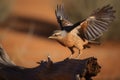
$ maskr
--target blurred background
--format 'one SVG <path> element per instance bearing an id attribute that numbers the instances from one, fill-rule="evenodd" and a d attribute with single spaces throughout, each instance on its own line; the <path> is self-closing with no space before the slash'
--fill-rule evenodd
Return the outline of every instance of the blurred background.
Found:
<path id="1" fill-rule="evenodd" d="M 92 12 L 92 11 L 105 5 L 110 4 L 113 6 L 116 11 L 116 15 L 115 13 L 116 19 L 110 24 L 108 32 L 104 33 L 104 37 L 103 35 L 100 40 L 102 44 L 99 46 L 92 46 L 92 48 L 84 50 L 84 51 L 80 58 L 82 59 L 85 58 L 90 57 L 92 56 L 97 57 L 99 62 L 102 67 L 101 73 L 96 77 L 95 76 L 95 80 L 120 80 L 120 65 L 119 61 L 120 51 L 120 22 L 120 0 L 62 0 L 33 0 L 0 0 L 0 43 L 4 48 L 10 57 L 17 65 L 27 67 L 33 67 L 37 66 L 37 62 L 41 61 L 42 60 L 46 60 L 49 54 L 54 62 L 63 60 L 64 59 L 70 55 L 70 51 L 66 48 L 62 46 L 57 42 L 53 40 L 48 39 L 47 37 L 50 36 L 55 29 L 59 29 L 59 26 L 56 20 L 55 14 L 54 13 L 57 3 L 63 3 L 65 7 L 65 11 L 68 16 L 70 21 L 74 23 L 78 21 L 82 20 L 88 17 Z"/>

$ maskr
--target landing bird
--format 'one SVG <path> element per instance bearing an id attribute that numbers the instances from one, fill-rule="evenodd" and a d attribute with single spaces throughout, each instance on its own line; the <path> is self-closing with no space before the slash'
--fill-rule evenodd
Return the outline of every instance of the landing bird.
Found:
<path id="1" fill-rule="evenodd" d="M 75 48 L 79 50 L 79 52 L 78 57 L 82 51 L 85 47 L 85 46 L 88 47 L 89 42 L 95 41 L 98 38 L 104 34 L 102 33 L 108 30 L 108 28 L 109 24 L 113 21 L 115 17 L 114 14 L 117 11 L 113 10 L 113 7 L 109 5 L 107 5 L 101 8 L 99 8 L 94 11 L 93 12 L 88 18 L 78 22 L 74 24 L 70 22 L 66 16 L 65 17 L 64 9 L 63 5 L 57 5 L 57 9 L 55 11 L 56 17 L 61 29 L 62 30 L 55 30 L 54 32 L 49 38 L 57 40 L 57 41 L 66 47 L 68 47 L 70 50 L 72 54 L 71 53 L 71 57 L 74 53 L 73 47 L 74 48 Z"/>

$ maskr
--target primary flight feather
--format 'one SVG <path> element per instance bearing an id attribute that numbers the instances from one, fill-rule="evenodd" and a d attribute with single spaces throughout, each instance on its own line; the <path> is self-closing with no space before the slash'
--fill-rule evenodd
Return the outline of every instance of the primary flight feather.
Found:
<path id="1" fill-rule="evenodd" d="M 101 8 L 99 8 L 94 11 L 93 12 L 88 18 L 83 20 L 84 21 L 80 21 L 74 24 L 69 21 L 64 12 L 64 8 L 63 5 L 57 5 L 57 9 L 55 11 L 56 17 L 61 29 L 62 30 L 58 30 L 54 31 L 53 36 L 52 34 L 49 38 L 57 40 L 59 42 L 66 47 L 68 47 L 73 55 L 74 52 L 73 48 L 77 48 L 79 50 L 79 54 L 83 52 L 82 51 L 84 48 L 89 42 L 94 40 L 98 38 L 103 35 L 103 32 L 107 31 L 110 23 L 114 20 L 115 16 L 114 17 L 114 13 L 117 11 L 113 10 L 113 7 L 109 5 L 107 5 Z"/>

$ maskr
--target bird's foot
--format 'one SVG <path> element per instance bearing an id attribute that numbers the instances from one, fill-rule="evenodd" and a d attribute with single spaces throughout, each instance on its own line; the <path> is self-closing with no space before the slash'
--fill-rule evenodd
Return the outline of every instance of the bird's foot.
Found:
<path id="1" fill-rule="evenodd" d="M 79 53 L 76 57 L 76 59 L 80 59 L 80 55 Z"/>
<path id="2" fill-rule="evenodd" d="M 80 59 L 80 57 L 82 53 L 82 51 L 80 52 L 79 50 L 78 56 L 77 54 L 76 59 Z"/>

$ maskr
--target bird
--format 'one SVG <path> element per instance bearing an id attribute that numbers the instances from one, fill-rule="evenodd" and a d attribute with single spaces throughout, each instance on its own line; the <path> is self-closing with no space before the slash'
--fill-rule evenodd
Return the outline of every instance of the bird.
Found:
<path id="1" fill-rule="evenodd" d="M 107 31 L 111 22 L 115 19 L 115 17 L 114 13 L 116 12 L 110 4 L 104 6 L 93 11 L 91 15 L 85 19 L 82 20 L 75 23 L 73 23 L 68 20 L 68 15 L 67 17 L 64 10 L 64 6 L 63 4 L 59 4 L 59 6 L 57 3 L 57 8 L 55 10 L 55 15 L 57 19 L 57 21 L 60 27 L 60 29 L 58 30 L 53 31 L 53 34 L 48 37 L 51 39 L 53 39 L 57 41 L 63 45 L 64 46 L 68 48 L 71 52 L 70 58 L 75 53 L 74 48 L 78 49 L 78 57 L 83 53 L 83 49 L 88 48 L 90 48 L 89 44 L 90 42 L 94 42 L 96 39 L 100 38 L 103 34 L 103 33 Z"/>

